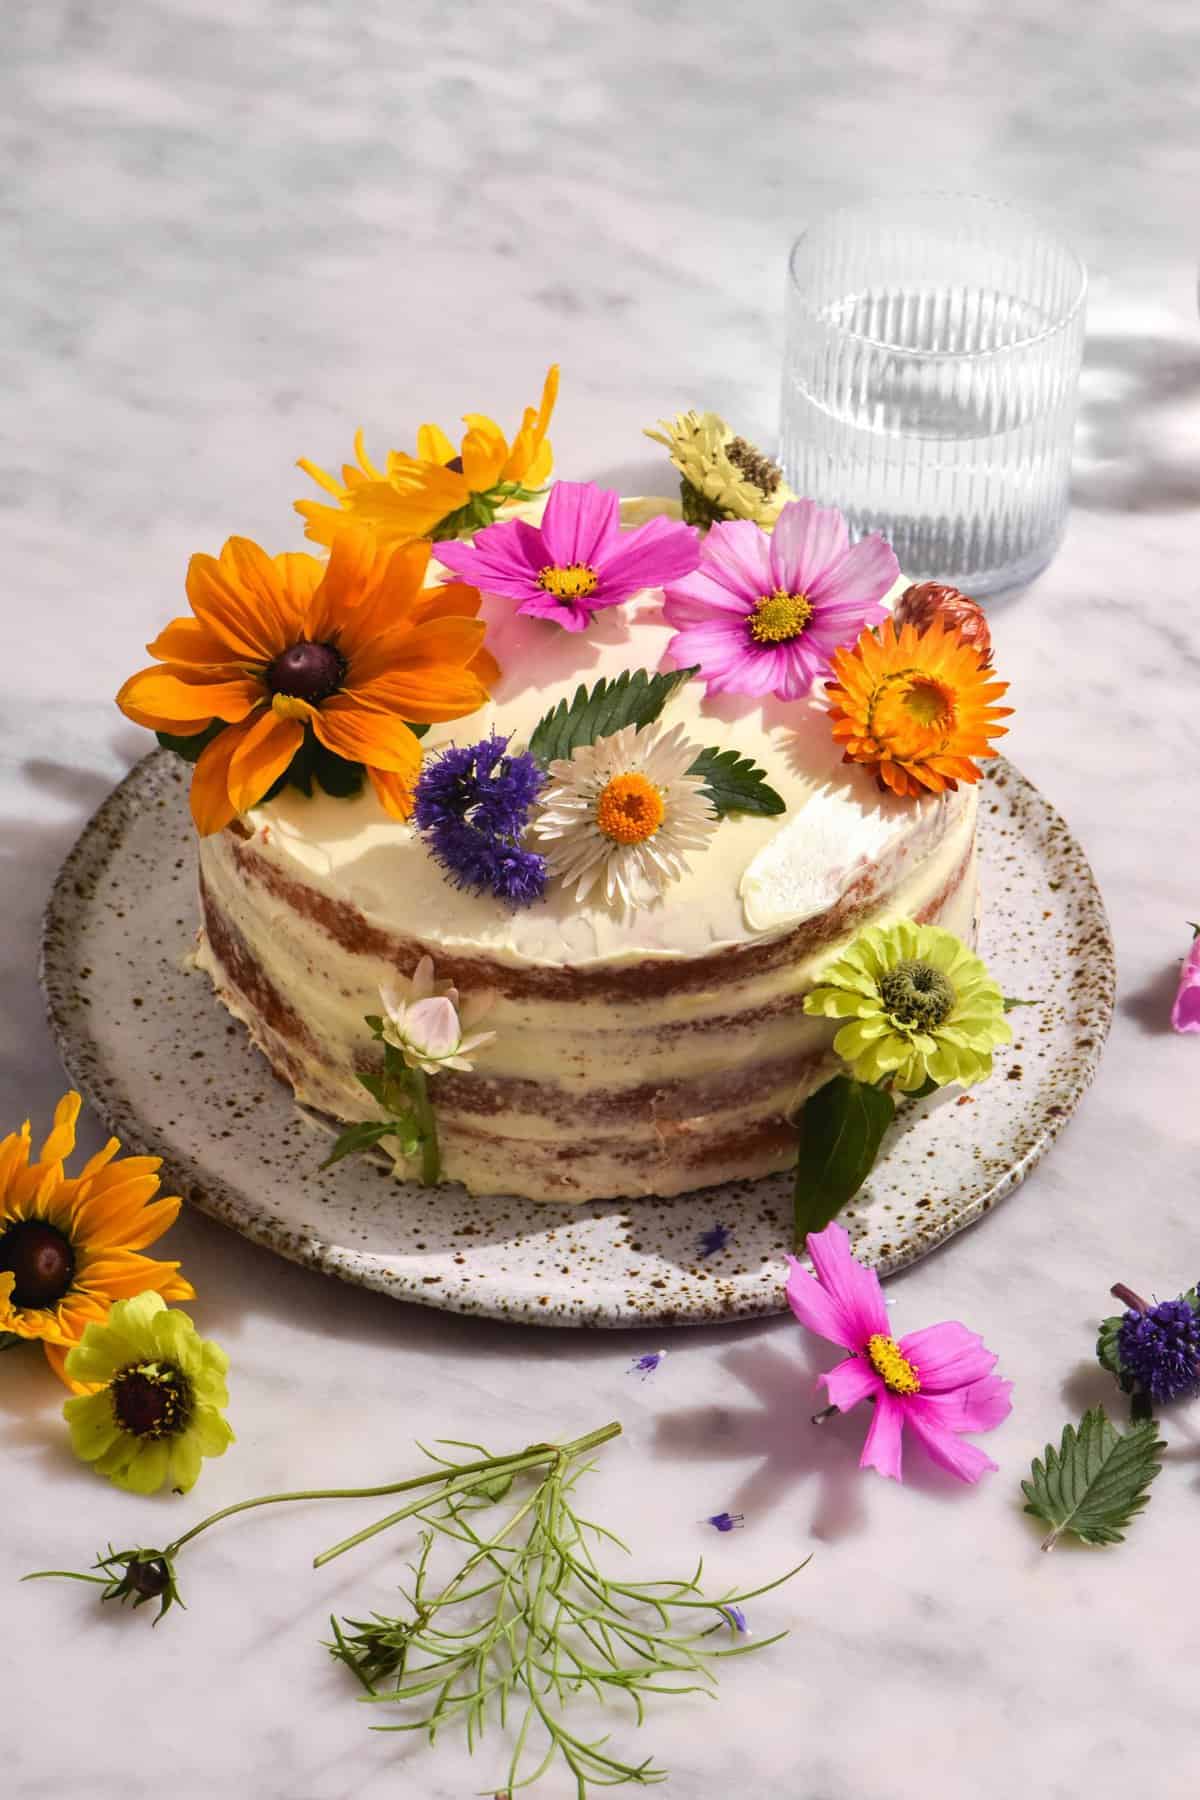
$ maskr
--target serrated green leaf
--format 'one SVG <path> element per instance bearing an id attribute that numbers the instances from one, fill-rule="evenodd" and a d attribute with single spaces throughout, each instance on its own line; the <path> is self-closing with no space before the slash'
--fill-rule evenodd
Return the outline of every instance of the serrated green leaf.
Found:
<path id="1" fill-rule="evenodd" d="M 1161 1469 L 1160 1453 L 1165 1447 L 1153 1418 L 1138 1422 L 1121 1435 L 1099 1405 L 1085 1413 L 1078 1427 L 1065 1425 L 1060 1446 L 1046 1445 L 1044 1460 L 1034 1458 L 1030 1479 L 1021 1483 L 1027 1501 L 1024 1510 L 1053 1527 L 1041 1548 L 1049 1551 L 1064 1534 L 1092 1546 L 1123 1542 L 1124 1530 L 1148 1502 L 1148 1486 Z"/>
<path id="2" fill-rule="evenodd" d="M 226 726 L 226 721 L 215 719 L 203 731 L 193 736 L 184 737 L 158 731 L 154 734 L 162 747 L 172 751 L 188 763 L 194 764 L 207 746 Z"/>
<path id="3" fill-rule="evenodd" d="M 1124 1392 L 1132 1393 L 1136 1382 L 1124 1368 L 1119 1355 L 1117 1338 L 1124 1321 L 1124 1315 L 1114 1315 L 1103 1320 L 1100 1325 L 1096 1348 L 1097 1358 L 1103 1368 L 1115 1378 Z"/>
<path id="4" fill-rule="evenodd" d="M 390 1119 L 383 1121 L 369 1121 L 351 1125 L 339 1135 L 329 1156 L 318 1166 L 322 1172 L 348 1155 L 376 1146 L 383 1137 L 400 1133 L 403 1128 L 400 1122 Z"/>
<path id="5" fill-rule="evenodd" d="M 736 751 L 710 748 L 703 751 L 689 767 L 688 774 L 703 777 L 703 789 L 721 818 L 734 811 L 774 817 L 787 809 L 783 798 L 767 784 L 765 774 L 751 759 L 740 757 Z"/>
<path id="6" fill-rule="evenodd" d="M 687 669 L 652 675 L 645 670 L 625 671 L 612 681 L 602 677 L 590 690 L 581 684 L 569 704 L 565 699 L 539 720 L 530 737 L 529 750 L 543 767 L 555 760 L 568 759 L 573 750 L 634 724 L 639 730 L 659 717 L 674 692 L 698 671 L 698 665 Z"/>
<path id="7" fill-rule="evenodd" d="M 794 1188 L 794 1243 L 799 1254 L 808 1233 L 822 1230 L 862 1186 L 874 1165 L 882 1139 L 895 1114 L 895 1102 L 888 1092 L 839 1074 L 807 1099 L 800 1116 L 800 1142 Z"/>

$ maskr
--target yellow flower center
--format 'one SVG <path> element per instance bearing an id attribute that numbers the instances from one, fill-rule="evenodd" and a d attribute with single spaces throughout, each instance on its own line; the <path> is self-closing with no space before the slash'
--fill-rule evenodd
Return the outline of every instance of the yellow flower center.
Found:
<path id="1" fill-rule="evenodd" d="M 661 791 L 639 773 L 628 773 L 611 778 L 599 795 L 596 812 L 596 822 L 601 832 L 614 842 L 627 845 L 642 842 L 653 836 L 663 821 L 665 810 Z"/>
<path id="2" fill-rule="evenodd" d="M 901 1353 L 895 1338 L 882 1334 L 874 1334 L 868 1339 L 867 1352 L 871 1363 L 890 1391 L 903 1395 L 911 1395 L 920 1392 L 920 1381 L 918 1371 Z"/>
<path id="3" fill-rule="evenodd" d="M 750 616 L 750 635 L 757 643 L 776 644 L 793 640 L 801 634 L 812 618 L 813 608 L 806 595 L 777 590 L 770 595 L 760 595 Z"/>
<path id="4" fill-rule="evenodd" d="M 912 679 L 903 697 L 903 703 L 914 719 L 925 727 L 945 729 L 954 725 L 954 696 L 943 684 L 928 676 L 917 676 Z"/>
<path id="5" fill-rule="evenodd" d="M 575 563 L 565 566 L 543 566 L 537 577 L 538 585 L 557 599 L 566 603 L 595 593 L 598 587 L 598 577 L 594 569 L 584 563 Z"/>

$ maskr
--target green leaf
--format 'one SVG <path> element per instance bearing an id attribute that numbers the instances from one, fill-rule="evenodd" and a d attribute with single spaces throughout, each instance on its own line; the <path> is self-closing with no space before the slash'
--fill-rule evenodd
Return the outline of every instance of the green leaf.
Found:
<path id="1" fill-rule="evenodd" d="M 12 1349 L 25 1342 L 29 1341 L 14 1333 L 0 1332 L 0 1352 Z"/>
<path id="2" fill-rule="evenodd" d="M 338 1136 L 329 1157 L 318 1166 L 322 1172 L 348 1155 L 376 1146 L 384 1136 L 397 1135 L 402 1128 L 398 1121 L 389 1119 L 382 1121 L 369 1121 L 351 1125 Z"/>
<path id="3" fill-rule="evenodd" d="M 420 723 L 414 723 L 408 722 L 408 729 L 419 739 L 424 737 L 430 729 L 430 725 L 424 722 Z"/>
<path id="4" fill-rule="evenodd" d="M 344 759 L 329 750 L 314 738 L 311 754 L 312 776 L 327 794 L 335 798 L 349 798 L 361 792 L 365 774 L 364 764 Z"/>
<path id="5" fill-rule="evenodd" d="M 1017 1008 L 1034 1006 L 1040 1003 L 1035 1000 L 1031 1000 L 1009 997 L 1005 997 L 1003 1001 L 1003 1011 L 1007 1013 Z"/>
<path id="6" fill-rule="evenodd" d="M 565 699 L 539 720 L 530 737 L 529 750 L 542 765 L 570 757 L 573 750 L 610 735 L 631 724 L 640 729 L 657 719 L 674 692 L 698 671 L 698 666 L 651 676 L 646 670 L 626 671 L 612 681 L 602 678 L 590 690 L 581 685 L 569 704 Z"/>
<path id="7" fill-rule="evenodd" d="M 794 1238 L 797 1251 L 802 1250 L 806 1234 L 823 1229 L 862 1186 L 873 1166 L 883 1137 L 895 1114 L 895 1104 L 891 1094 L 846 1075 L 836 1076 L 807 1100 L 800 1115 L 801 1136 L 794 1188 Z"/>
<path id="8" fill-rule="evenodd" d="M 704 777 L 703 792 L 708 796 L 721 818 L 734 811 L 771 817 L 783 813 L 786 809 L 783 798 L 767 784 L 764 772 L 749 759 L 739 757 L 737 751 L 709 748 L 700 753 L 688 770 L 689 775 Z"/>
<path id="9" fill-rule="evenodd" d="M 1123 1542 L 1124 1530 L 1147 1503 L 1149 1484 L 1161 1470 L 1160 1452 L 1165 1448 L 1153 1418 L 1136 1423 L 1123 1435 L 1117 1432 L 1101 1406 L 1086 1411 L 1078 1427 L 1065 1425 L 1059 1449 L 1047 1444 L 1043 1460 L 1034 1458 L 1030 1479 L 1021 1483 L 1027 1501 L 1024 1510 L 1053 1527 L 1041 1548 L 1049 1551 L 1064 1534 L 1092 1546 Z"/>
<path id="10" fill-rule="evenodd" d="M 905 1092 L 902 1097 L 908 1101 L 917 1101 L 928 1097 L 939 1090 L 940 1084 L 932 1076 L 928 1076 L 924 1082 L 916 1089 Z"/>
<path id="11" fill-rule="evenodd" d="M 159 731 L 155 733 L 160 746 L 174 752 L 187 762 L 194 764 L 207 746 L 226 726 L 226 721 L 215 719 L 203 731 L 193 736 L 182 737 Z"/>
<path id="12" fill-rule="evenodd" d="M 1100 1325 L 1096 1348 L 1097 1358 L 1103 1368 L 1115 1378 L 1124 1392 L 1132 1393 L 1136 1384 L 1134 1379 L 1125 1369 L 1119 1355 L 1117 1341 L 1120 1330 L 1124 1322 L 1124 1315 L 1114 1315 L 1103 1320 Z"/>

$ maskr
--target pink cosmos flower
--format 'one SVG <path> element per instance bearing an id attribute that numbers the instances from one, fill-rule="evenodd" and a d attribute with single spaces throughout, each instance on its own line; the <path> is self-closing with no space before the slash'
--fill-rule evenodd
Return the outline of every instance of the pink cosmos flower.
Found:
<path id="1" fill-rule="evenodd" d="M 1194 937 L 1190 952 L 1184 963 L 1171 1015 L 1171 1025 L 1176 1032 L 1183 1033 L 1200 1032 L 1200 926 L 1193 925 Z"/>
<path id="2" fill-rule="evenodd" d="M 884 538 L 873 533 L 851 546 L 842 514 L 803 498 L 785 505 L 770 536 L 748 520 L 716 523 L 705 539 L 699 568 L 693 574 L 666 587 L 664 617 L 679 630 L 667 650 L 677 667 L 699 665 L 709 693 L 734 692 L 792 700 L 802 697 L 830 668 L 833 652 L 888 615 L 880 601 L 899 576 L 899 564 Z"/>
<path id="3" fill-rule="evenodd" d="M 540 527 L 518 519 L 484 527 L 470 543 L 455 541 L 436 544 L 435 555 L 456 576 L 487 592 L 521 601 L 517 612 L 553 620 L 569 631 L 584 631 L 594 612 L 626 600 L 639 591 L 679 579 L 696 568 L 699 557 L 698 531 L 666 516 L 655 516 L 639 527 L 622 531 L 619 521 L 619 495 L 591 484 L 559 481 L 551 487 Z"/>
<path id="4" fill-rule="evenodd" d="M 794 1257 L 786 1291 L 794 1315 L 809 1329 L 852 1353 L 846 1360 L 819 1377 L 836 1408 L 845 1413 L 863 1399 L 874 1399 L 875 1410 L 859 1463 L 900 1481 L 903 1430 L 910 1428 L 932 1460 L 963 1481 L 972 1483 L 998 1466 L 975 1446 L 961 1441 L 960 1433 L 990 1431 L 1011 1412 L 1010 1382 L 990 1374 L 998 1358 L 960 1323 L 941 1323 L 894 1340 L 878 1276 L 854 1260 L 846 1231 L 835 1223 L 807 1237 L 807 1249 L 817 1274 L 815 1280 Z"/>

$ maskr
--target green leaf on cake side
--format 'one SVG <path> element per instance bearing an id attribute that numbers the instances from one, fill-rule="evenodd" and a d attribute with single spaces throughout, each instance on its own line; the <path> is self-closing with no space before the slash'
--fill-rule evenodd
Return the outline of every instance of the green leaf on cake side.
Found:
<path id="1" fill-rule="evenodd" d="M 708 748 L 699 755 L 687 771 L 690 775 L 703 777 L 703 789 L 720 818 L 735 812 L 774 817 L 787 809 L 783 798 L 767 784 L 765 773 L 748 758 L 739 757 L 737 751 Z"/>
<path id="2" fill-rule="evenodd" d="M 1100 1405 L 1086 1412 L 1078 1427 L 1065 1425 L 1060 1446 L 1047 1445 L 1042 1459 L 1033 1459 L 1031 1478 L 1021 1483 L 1027 1501 L 1024 1510 L 1052 1527 L 1041 1548 L 1051 1550 L 1062 1536 L 1071 1536 L 1088 1545 L 1106 1545 L 1123 1541 L 1125 1529 L 1149 1501 L 1148 1486 L 1161 1470 L 1161 1452 L 1165 1447 L 1153 1418 L 1135 1423 L 1125 1434 L 1119 1434 Z"/>
<path id="3" fill-rule="evenodd" d="M 802 1251 L 807 1234 L 823 1230 L 863 1185 L 875 1162 L 884 1135 L 895 1115 L 895 1103 L 890 1093 L 846 1075 L 837 1075 L 807 1099 L 799 1117 L 800 1141 L 794 1188 L 794 1241 L 797 1252 Z"/>
<path id="4" fill-rule="evenodd" d="M 374 1147 L 386 1136 L 396 1135 L 403 1129 L 395 1119 L 380 1121 L 368 1121 L 355 1124 L 344 1130 L 337 1138 L 330 1154 L 318 1167 L 322 1172 L 347 1156 Z"/>
<path id="5" fill-rule="evenodd" d="M 676 690 L 698 672 L 698 666 L 651 676 L 646 670 L 625 671 L 611 681 L 602 677 L 590 690 L 581 684 L 569 704 L 565 699 L 539 720 L 530 737 L 529 750 L 543 767 L 555 760 L 568 760 L 574 750 L 632 725 L 640 729 L 657 719 Z"/>

